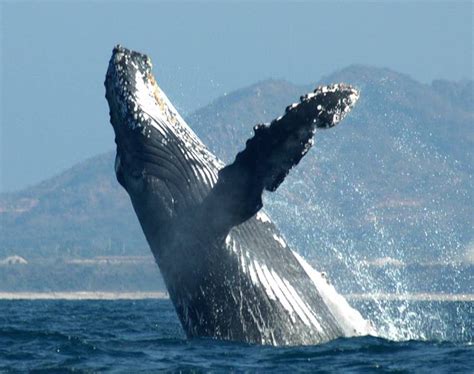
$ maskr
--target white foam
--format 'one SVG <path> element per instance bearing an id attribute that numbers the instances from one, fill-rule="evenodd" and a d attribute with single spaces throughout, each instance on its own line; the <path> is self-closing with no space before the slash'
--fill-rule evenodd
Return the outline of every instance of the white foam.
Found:
<path id="1" fill-rule="evenodd" d="M 273 238 L 284 248 L 286 248 L 286 243 L 282 237 L 275 234 L 273 234 Z"/>
<path id="2" fill-rule="evenodd" d="M 365 320 L 357 310 L 351 307 L 345 298 L 337 292 L 334 286 L 330 285 L 321 273 L 312 268 L 300 255 L 293 251 L 292 251 L 295 257 L 313 282 L 322 298 L 329 309 L 341 326 L 346 336 L 377 335 L 369 321 Z"/>
<path id="3" fill-rule="evenodd" d="M 267 214 L 265 212 L 261 211 L 258 211 L 256 215 L 256 219 L 264 223 L 270 223 L 271 221 Z"/>

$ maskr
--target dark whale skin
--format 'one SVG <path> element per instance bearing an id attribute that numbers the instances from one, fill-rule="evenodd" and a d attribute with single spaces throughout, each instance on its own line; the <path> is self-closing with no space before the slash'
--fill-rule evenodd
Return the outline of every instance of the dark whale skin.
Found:
<path id="1" fill-rule="evenodd" d="M 204 145 L 186 124 L 158 86 L 151 72 L 151 60 L 145 55 L 117 46 L 113 51 L 105 81 L 106 94 L 117 147 L 115 169 L 118 181 L 127 191 L 150 247 L 164 278 L 170 296 L 187 337 L 207 337 L 256 344 L 287 345 L 317 344 L 342 336 L 374 334 L 370 324 L 317 272 L 289 247 L 276 227 L 262 209 L 263 190 L 274 191 L 310 148 L 316 128 L 329 128 L 341 121 L 358 99 L 359 93 L 350 86 L 342 84 L 316 88 L 314 92 L 301 97 L 299 102 L 288 107 L 283 116 L 266 125 L 256 125 L 254 137 L 248 140 L 245 148 L 230 165 L 225 166 Z"/>

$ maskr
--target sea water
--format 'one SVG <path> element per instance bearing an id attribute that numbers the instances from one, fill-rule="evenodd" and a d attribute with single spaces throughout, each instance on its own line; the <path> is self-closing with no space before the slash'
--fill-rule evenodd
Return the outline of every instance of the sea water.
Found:
<path id="1" fill-rule="evenodd" d="M 186 340 L 170 300 L 148 299 L 144 300 L 0 300 L 0 372 L 96 372 L 100 371 L 117 372 L 147 372 L 170 371 L 193 372 L 291 372 L 304 371 L 318 373 L 357 372 L 474 373 L 473 318 L 474 303 L 470 301 L 411 302 L 411 312 L 420 315 L 427 324 L 414 326 L 409 340 L 374 337 L 341 338 L 322 345 L 289 347 L 259 346 L 205 339 Z M 354 305 L 364 313 L 374 307 L 370 301 L 355 301 Z M 396 301 L 386 301 L 385 309 L 397 312 L 403 303 Z M 425 311 L 438 310 L 436 322 L 431 321 Z M 386 331 L 396 330 L 398 326 L 393 326 Z"/>

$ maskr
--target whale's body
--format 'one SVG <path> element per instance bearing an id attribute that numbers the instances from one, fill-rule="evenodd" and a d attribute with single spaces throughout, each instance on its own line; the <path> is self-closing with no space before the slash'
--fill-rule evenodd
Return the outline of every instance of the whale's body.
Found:
<path id="1" fill-rule="evenodd" d="M 118 180 L 127 191 L 151 249 L 159 266 L 179 318 L 188 337 L 209 337 L 251 343 L 279 345 L 315 344 L 343 336 L 365 335 L 372 332 L 370 326 L 326 280 L 289 247 L 276 227 L 263 211 L 261 197 L 263 190 L 274 191 L 290 170 L 310 148 L 316 127 L 331 127 L 342 119 L 358 98 L 358 92 L 346 84 L 322 87 L 301 98 L 301 102 L 288 107 L 286 113 L 269 125 L 256 125 L 254 137 L 247 142 L 245 150 L 238 154 L 234 163 L 226 167 L 204 145 L 187 125 L 157 85 L 151 73 L 151 63 L 148 57 L 118 46 L 114 49 L 105 81 L 107 99 L 109 103 L 111 120 L 116 135 L 117 153 L 115 169 Z"/>

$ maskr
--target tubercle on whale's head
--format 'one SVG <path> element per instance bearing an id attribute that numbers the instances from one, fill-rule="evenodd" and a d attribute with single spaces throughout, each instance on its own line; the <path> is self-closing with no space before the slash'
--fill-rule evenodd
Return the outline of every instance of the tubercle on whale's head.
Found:
<path id="1" fill-rule="evenodd" d="M 185 133 L 191 131 L 156 82 L 152 72 L 152 65 L 151 60 L 147 55 L 136 52 L 118 45 L 114 48 L 109 64 L 105 80 L 106 96 L 110 109 L 110 119 L 116 135 L 117 152 L 122 161 L 120 165 L 124 166 L 126 155 L 132 153 L 139 154 L 148 145 L 153 143 L 161 148 L 167 148 L 168 142 L 177 136 L 185 137 Z"/>
<path id="2" fill-rule="evenodd" d="M 142 173 L 143 167 L 132 161 L 129 156 L 129 151 L 140 145 L 140 137 L 147 136 L 147 126 L 144 118 L 139 115 L 139 105 L 135 93 L 136 80 L 145 78 L 151 71 L 151 61 L 147 56 L 127 49 L 118 45 L 114 47 L 106 75 L 106 79 L 104 83 L 106 91 L 105 95 L 109 105 L 110 121 L 114 129 L 115 135 L 115 141 L 117 145 L 117 153 L 115 163 L 115 169 L 118 181 L 127 190 L 126 175 L 125 171 L 137 177 Z"/>
<path id="3" fill-rule="evenodd" d="M 136 52 L 117 45 L 113 50 L 106 76 L 105 84 L 106 90 L 106 98 L 113 106 L 120 118 L 111 118 L 115 131 L 122 130 L 119 128 L 125 127 L 129 130 L 135 130 L 145 136 L 149 136 L 148 126 L 152 117 L 158 120 L 170 120 L 170 123 L 175 123 L 176 119 L 172 119 L 174 113 L 177 117 L 176 109 L 169 107 L 165 96 L 158 86 L 153 76 L 151 59 L 147 55 Z"/>

